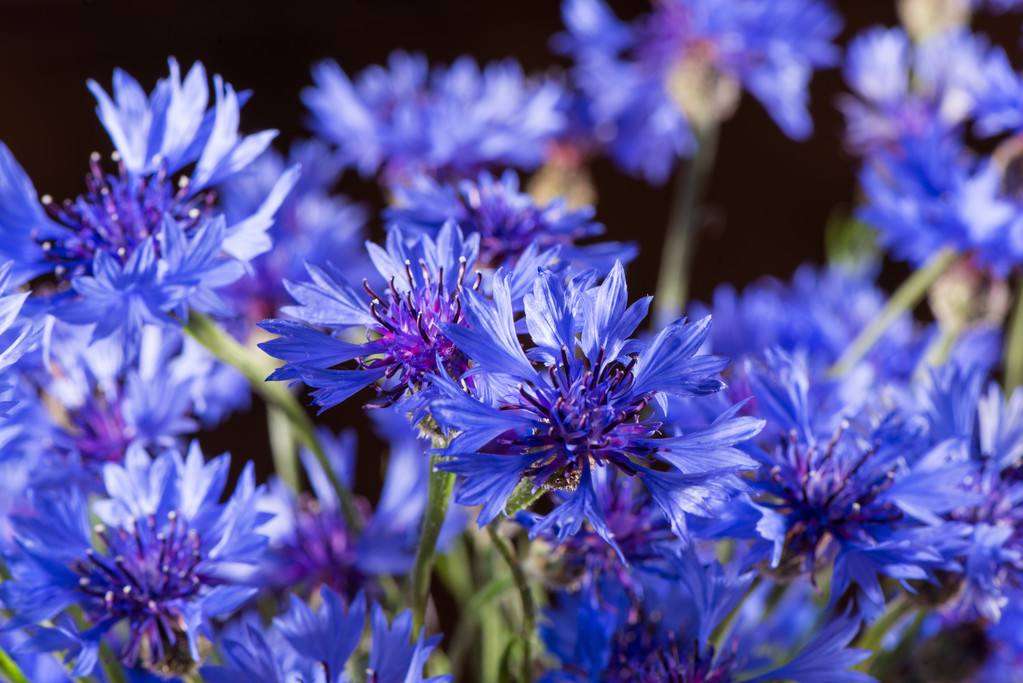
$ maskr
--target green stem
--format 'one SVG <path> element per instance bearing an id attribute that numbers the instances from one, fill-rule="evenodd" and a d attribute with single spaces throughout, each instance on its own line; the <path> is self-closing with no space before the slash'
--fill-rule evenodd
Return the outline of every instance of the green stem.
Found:
<path id="1" fill-rule="evenodd" d="M 511 572 L 521 600 L 523 614 L 522 619 L 522 640 L 523 648 L 522 671 L 522 683 L 529 683 L 533 680 L 532 673 L 532 640 L 536 625 L 536 607 L 528 580 L 513 550 L 506 540 L 500 536 L 493 523 L 486 528 L 494 545 L 509 568 Z"/>
<path id="2" fill-rule="evenodd" d="M 1005 361 L 1005 386 L 1006 392 L 1010 392 L 1023 383 L 1023 278 L 1021 276 L 1015 305 L 1007 332 L 1004 353 Z"/>
<path id="3" fill-rule="evenodd" d="M 860 670 L 867 671 L 878 653 L 878 649 L 888 631 L 899 623 L 904 617 L 918 607 L 904 595 L 900 595 L 890 602 L 885 612 L 858 638 L 855 647 L 870 650 L 872 653 L 870 657 L 859 664 Z"/>
<path id="4" fill-rule="evenodd" d="M 926 264 L 915 272 L 894 292 L 881 312 L 859 334 L 829 371 L 830 377 L 839 377 L 845 374 L 859 362 L 881 338 L 893 323 L 904 313 L 911 310 L 924 296 L 937 279 L 953 264 L 957 256 L 953 250 L 946 248 L 938 253 Z"/>
<path id="5" fill-rule="evenodd" d="M 108 683 L 127 683 L 127 679 L 120 661 L 106 642 L 101 642 L 99 656 L 102 669 L 107 679 Z"/>
<path id="6" fill-rule="evenodd" d="M 528 508 L 547 492 L 542 487 L 534 489 L 530 479 L 522 479 L 506 502 L 505 509 L 506 516 L 512 517 L 518 512 Z"/>
<path id="7" fill-rule="evenodd" d="M 0 674 L 10 683 L 29 683 L 27 678 L 21 670 L 19 666 L 7 652 L 0 648 Z"/>
<path id="8" fill-rule="evenodd" d="M 274 366 L 268 357 L 239 343 L 207 316 L 191 311 L 184 329 L 194 339 L 220 360 L 232 366 L 242 373 L 267 404 L 279 410 L 289 421 L 296 439 L 313 453 L 323 469 L 340 503 L 342 512 L 349 527 L 357 531 L 361 528 L 361 519 L 350 491 L 339 479 L 317 437 L 313 423 L 297 399 L 282 382 L 265 382 L 267 376 L 273 371 Z"/>
<path id="9" fill-rule="evenodd" d="M 300 477 L 295 437 L 292 433 L 291 424 L 284 412 L 275 406 L 267 404 L 267 422 L 271 452 L 276 473 L 287 486 L 294 491 L 298 491 L 300 487 Z"/>
<path id="10" fill-rule="evenodd" d="M 426 609 L 429 599 L 432 570 L 439 536 L 448 508 L 455 482 L 455 475 L 436 468 L 443 456 L 434 454 L 430 459 L 427 506 L 424 512 L 419 541 L 415 558 L 411 582 L 411 594 L 413 609 L 413 633 L 417 633 L 425 622 Z M 440 440 L 435 440 L 435 448 L 441 448 Z"/>
<path id="11" fill-rule="evenodd" d="M 687 302 L 690 270 L 693 247 L 700 220 L 699 205 L 714 164 L 717 149 L 718 129 L 717 124 L 712 124 L 697 135 L 697 143 L 695 154 L 683 168 L 676 172 L 674 198 L 664 241 L 656 293 L 654 301 L 656 325 L 661 326 L 667 324 L 681 315 Z"/>
<path id="12" fill-rule="evenodd" d="M 451 639 L 448 650 L 451 663 L 451 672 L 455 680 L 461 680 L 465 661 L 471 647 L 479 635 L 476 626 L 485 621 L 483 613 L 492 603 L 499 596 L 515 584 L 512 578 L 501 576 L 492 579 L 466 602 L 462 610 L 458 624 Z"/>

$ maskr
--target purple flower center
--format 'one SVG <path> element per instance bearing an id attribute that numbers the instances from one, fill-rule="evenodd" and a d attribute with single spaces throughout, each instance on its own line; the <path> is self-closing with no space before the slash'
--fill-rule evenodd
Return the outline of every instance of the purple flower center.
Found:
<path id="1" fill-rule="evenodd" d="M 783 447 L 784 462 L 771 468 L 764 488 L 770 496 L 765 502 L 789 519 L 787 549 L 797 556 L 805 556 L 809 567 L 813 566 L 818 547 L 822 539 L 829 534 L 843 540 L 871 538 L 871 530 L 893 523 L 902 517 L 901 511 L 891 503 L 878 501 L 879 496 L 891 486 L 896 474 L 895 467 L 877 467 L 877 444 L 865 444 L 848 432 L 849 425 L 843 421 L 826 444 L 806 446 L 792 433 Z M 839 452 L 845 448 L 856 449 L 859 453 L 850 458 Z"/>
<path id="2" fill-rule="evenodd" d="M 362 284 L 370 298 L 369 311 L 378 324 L 367 329 L 370 339 L 381 351 L 380 355 L 365 357 L 359 360 L 360 367 L 366 369 L 386 369 L 385 378 L 390 381 L 389 388 L 379 387 L 381 398 L 373 407 L 383 407 L 391 404 L 410 388 L 421 386 L 427 375 L 442 369 L 451 376 L 460 377 L 468 368 L 468 359 L 442 332 L 444 324 L 464 324 L 462 301 L 467 264 L 462 257 L 454 288 L 446 287 L 443 267 L 435 278 L 424 261 L 420 261 L 421 278 L 417 278 L 411 263 L 406 261 L 405 266 L 409 289 L 401 293 L 392 278 L 383 296 L 376 293 L 367 281 Z M 479 288 L 483 276 L 478 272 L 471 287 L 475 290 Z"/>
<path id="3" fill-rule="evenodd" d="M 176 220 L 186 233 L 194 229 L 211 211 L 216 198 L 211 190 L 191 194 L 187 176 L 181 176 L 175 188 L 164 165 L 152 176 L 140 176 L 128 172 L 116 153 L 112 156 L 118 163 L 118 174 L 107 174 L 102 171 L 98 152 L 90 156 L 90 172 L 85 178 L 86 192 L 75 199 L 56 204 L 45 194 L 41 201 L 49 216 L 68 230 L 60 237 L 39 240 L 46 261 L 53 264 L 53 272 L 59 278 L 68 278 L 90 272 L 93 258 L 97 251 L 103 251 L 125 263 L 141 243 L 158 233 L 166 216 Z"/>
<path id="4" fill-rule="evenodd" d="M 662 615 L 637 613 L 630 616 L 630 623 L 628 627 L 619 631 L 614 637 L 608 673 L 603 679 L 609 683 L 729 683 L 733 680 L 729 658 L 715 660 L 712 649 L 704 656 L 698 653 L 698 643 L 686 641 L 681 634 L 670 631 L 662 634 L 659 627 Z"/>
<path id="5" fill-rule="evenodd" d="M 87 464 L 101 466 L 106 463 L 121 461 L 128 446 L 134 437 L 124 418 L 118 401 L 110 402 L 101 397 L 92 397 L 71 414 L 71 421 L 74 428 L 72 435 L 75 450 Z"/>
<path id="6" fill-rule="evenodd" d="M 301 582 L 311 591 L 322 585 L 327 585 L 342 595 L 353 596 L 364 587 L 365 578 L 356 566 L 357 550 L 355 541 L 338 511 L 323 509 L 313 497 L 303 496 L 297 505 L 294 535 L 274 553 L 279 559 L 282 571 L 269 578 L 276 584 L 290 589 Z"/>
<path id="7" fill-rule="evenodd" d="M 647 397 L 630 396 L 635 358 L 624 364 L 616 361 L 605 365 L 600 354 L 595 372 L 588 362 L 570 364 L 567 349 L 562 349 L 562 361 L 547 368 L 549 382 L 531 382 L 520 386 L 519 402 L 508 407 L 532 413 L 539 427 L 529 436 L 499 437 L 495 444 L 500 452 L 519 453 L 530 450 L 549 454 L 535 466 L 532 476 L 544 481 L 552 488 L 575 489 L 584 465 L 591 462 L 602 465 L 610 461 L 631 475 L 636 472 L 629 458 L 652 454 L 654 449 L 636 446 L 635 439 L 654 436 L 661 424 L 642 421 L 641 416 L 648 403 Z"/>
<path id="8" fill-rule="evenodd" d="M 187 650 L 184 633 L 184 607 L 187 602 L 197 597 L 201 589 L 217 580 L 203 574 L 200 565 L 203 559 L 199 535 L 172 510 L 163 521 L 151 516 L 132 522 L 130 528 L 109 528 L 100 524 L 95 531 L 105 547 L 103 554 L 89 548 L 85 558 L 73 564 L 72 569 L 79 576 L 78 588 L 86 597 L 84 609 L 96 623 L 113 623 L 127 618 L 130 634 L 121 655 L 123 662 L 134 665 L 145 645 L 147 662 L 150 666 L 163 665 L 183 648 Z"/>

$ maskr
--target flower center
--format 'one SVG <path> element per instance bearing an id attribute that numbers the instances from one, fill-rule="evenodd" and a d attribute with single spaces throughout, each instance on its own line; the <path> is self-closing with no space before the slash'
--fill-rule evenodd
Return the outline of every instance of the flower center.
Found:
<path id="1" fill-rule="evenodd" d="M 373 407 L 384 407 L 394 402 L 410 387 L 417 387 L 423 383 L 427 374 L 438 371 L 438 362 L 450 376 L 459 377 L 468 369 L 468 359 L 443 333 L 443 324 L 463 324 L 462 300 L 467 264 L 464 256 L 460 261 L 458 276 L 454 288 L 448 288 L 442 267 L 434 277 L 424 260 L 419 262 L 421 277 L 417 278 L 411 262 L 406 260 L 405 268 L 409 289 L 404 292 L 399 291 L 393 276 L 383 296 L 374 291 L 367 280 L 362 283 L 370 299 L 370 312 L 378 324 L 368 330 L 372 342 L 376 341 L 383 351 L 380 355 L 359 359 L 360 367 L 367 369 L 386 368 L 385 378 L 398 380 L 391 389 L 379 388 L 381 399 Z M 482 274 L 477 272 L 471 288 L 476 291 L 482 282 Z"/>
<path id="2" fill-rule="evenodd" d="M 53 264 L 53 272 L 59 279 L 68 278 L 90 272 L 93 258 L 97 251 L 104 251 L 125 263 L 142 242 L 158 233 L 166 216 L 175 219 L 186 233 L 194 229 L 212 210 L 216 197 L 212 191 L 190 192 L 187 176 L 180 176 L 175 188 L 164 165 L 152 176 L 141 176 L 128 173 L 116 152 L 112 157 L 118 164 L 118 174 L 105 174 L 101 166 L 99 153 L 93 153 L 90 158 L 90 173 L 85 177 L 86 192 L 75 199 L 56 204 L 48 194 L 40 199 L 49 216 L 68 231 L 62 237 L 46 239 L 39 242 L 47 261 Z"/>
<path id="3" fill-rule="evenodd" d="M 129 528 L 112 528 L 99 524 L 94 531 L 105 547 L 105 552 L 87 551 L 85 558 L 71 566 L 78 578 L 78 589 L 87 596 L 86 609 L 96 621 L 127 619 L 130 623 L 130 639 L 126 642 L 122 660 L 134 662 L 145 644 L 151 664 L 158 664 L 174 653 L 172 648 L 183 636 L 183 603 L 197 595 L 202 587 L 210 583 L 211 577 L 204 576 L 199 568 L 202 558 L 199 535 L 182 520 L 176 512 L 170 511 L 163 522 L 152 515 L 132 522 Z"/>

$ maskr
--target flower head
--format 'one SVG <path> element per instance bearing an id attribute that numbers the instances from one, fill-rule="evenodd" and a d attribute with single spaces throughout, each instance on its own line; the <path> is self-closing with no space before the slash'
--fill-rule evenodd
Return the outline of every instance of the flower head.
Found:
<path id="1" fill-rule="evenodd" d="M 153 459 L 141 448 L 130 449 L 124 465 L 110 464 L 103 470 L 107 497 L 89 506 L 77 490 L 39 496 L 32 512 L 15 519 L 15 535 L 21 549 L 11 566 L 13 579 L 3 585 L 3 601 L 13 613 L 17 624 L 30 632 L 35 649 L 68 649 L 79 659 L 75 675 L 87 675 L 93 667 L 100 641 L 116 626 L 125 623 L 129 634 L 120 651 L 120 659 L 129 666 L 142 665 L 157 672 L 180 673 L 190 670 L 199 660 L 198 637 L 209 630 L 210 620 L 233 611 L 257 590 L 236 580 L 239 569 L 259 563 L 267 540 L 256 529 L 268 520 L 254 506 L 255 489 L 251 464 L 247 467 L 236 490 L 225 502 L 220 502 L 229 475 L 226 455 L 207 463 L 194 443 L 186 458 L 171 450 Z M 78 606 L 88 621 L 89 629 L 82 631 L 58 615 Z M 90 530 L 90 512 L 101 522 Z M 41 624 L 58 617 L 56 628 Z"/>
<path id="2" fill-rule="evenodd" d="M 469 358 L 449 337 L 448 331 L 465 324 L 465 302 L 469 292 L 485 286 L 483 274 L 475 270 L 480 239 L 475 233 L 467 238 L 450 222 L 434 238 L 422 234 L 412 242 L 400 228 L 389 231 L 385 249 L 367 242 L 369 254 L 385 283 L 379 292 L 365 279 L 360 290 L 348 283 L 335 267 L 306 266 L 312 283 L 287 283 L 288 290 L 300 305 L 283 308 L 284 313 L 302 322 L 275 320 L 264 322 L 261 327 L 280 337 L 260 345 L 269 354 L 287 362 L 271 376 L 271 380 L 298 379 L 315 388 L 313 399 L 323 410 L 338 404 L 373 383 L 380 397 L 375 405 L 388 405 L 404 399 L 423 400 L 422 392 L 430 387 L 426 377 L 438 371 L 459 378 L 469 369 Z M 524 289 L 530 273 L 553 257 L 532 247 L 517 264 L 518 289 Z M 357 344 L 338 337 L 344 332 L 362 329 L 367 339 Z M 326 333 L 310 325 L 326 327 Z"/>
<path id="3" fill-rule="evenodd" d="M 752 574 L 737 574 L 734 568 L 702 563 L 691 550 L 667 555 L 674 576 L 667 580 L 651 575 L 645 576 L 646 589 L 641 596 L 624 594 L 610 600 L 585 590 L 579 593 L 559 595 L 540 631 L 546 645 L 561 665 L 548 672 L 542 680 L 552 683 L 591 681 L 614 683 L 629 681 L 670 681 L 674 683 L 730 683 L 737 680 L 764 681 L 784 679 L 805 683 L 827 680 L 848 683 L 868 682 L 875 679 L 849 669 L 868 655 L 865 651 L 846 648 L 858 630 L 858 621 L 847 618 L 835 619 L 807 642 L 800 643 L 790 627 L 785 642 L 772 642 L 752 631 L 748 634 L 729 632 L 722 648 L 717 650 L 711 636 L 743 598 L 752 580 Z M 789 650 L 798 647 L 796 654 L 784 664 L 778 665 L 776 651 Z M 750 678 L 750 673 L 770 667 L 766 673 Z"/>
<path id="4" fill-rule="evenodd" d="M 246 623 L 240 636 L 226 638 L 224 644 L 225 664 L 202 669 L 204 679 L 216 683 L 243 680 L 256 680 L 267 683 L 284 683 L 295 680 L 337 682 L 348 680 L 344 670 L 358 648 L 366 623 L 367 605 L 364 596 L 358 595 L 347 607 L 339 595 L 327 589 L 322 589 L 320 607 L 315 611 L 293 595 L 289 611 L 277 618 L 269 629 L 262 629 Z M 421 633 L 413 641 L 411 612 L 405 611 L 389 623 L 381 607 L 373 605 L 371 617 L 371 644 L 365 679 L 370 683 L 407 683 L 414 680 L 429 683 L 448 683 L 450 676 L 423 678 L 422 670 L 441 637 L 426 639 Z"/>
<path id="5" fill-rule="evenodd" d="M 197 62 L 182 81 L 178 64 L 172 58 L 169 77 L 160 81 L 149 95 L 126 72 L 115 70 L 113 99 L 95 81 L 88 84 L 98 103 L 97 113 L 117 149 L 113 156 L 116 172 L 104 171 L 99 154 L 92 155 L 84 194 L 57 204 L 47 194 L 38 200 L 31 182 L 5 146 L 0 146 L 0 198 L 7 208 L 0 216 L 3 253 L 14 260 L 17 275 L 24 280 L 46 274 L 56 279 L 57 312 L 71 322 L 94 325 L 97 339 L 122 330 L 135 341 L 140 324 L 169 322 L 171 312 L 179 316 L 190 306 L 206 312 L 222 311 L 222 303 L 213 292 L 241 276 L 243 263 L 271 248 L 267 232 L 274 214 L 294 182 L 296 171 L 282 173 L 257 207 L 227 224 L 217 206 L 215 186 L 249 165 L 270 144 L 274 130 L 243 137 L 238 131 L 239 110 L 244 99 L 218 77 L 214 78 L 215 105 L 207 110 L 209 94 L 205 70 Z"/>
<path id="6" fill-rule="evenodd" d="M 562 198 L 541 206 L 532 197 L 520 191 L 518 175 L 507 170 L 499 179 L 484 171 L 475 179 L 445 184 L 424 176 L 411 185 L 395 189 L 395 206 L 387 212 L 386 217 L 405 229 L 434 235 L 451 219 L 467 233 L 478 233 L 480 237 L 479 264 L 487 268 L 513 267 L 523 253 L 533 245 L 542 249 L 559 248 L 559 258 L 579 267 L 594 267 L 605 273 L 616 260 L 628 261 L 636 254 L 634 245 L 612 242 L 603 242 L 584 246 L 577 243 L 602 234 L 605 228 L 593 220 L 593 208 L 569 209 Z"/>
<path id="7" fill-rule="evenodd" d="M 612 157 L 628 171 L 662 183 L 670 173 L 678 157 L 690 155 L 694 148 L 693 128 L 699 130 L 732 115 L 741 85 L 762 103 L 784 132 L 797 140 L 807 137 L 813 128 L 806 106 L 808 84 L 814 69 L 833 64 L 837 53 L 832 43 L 842 24 L 825 3 L 814 0 L 746 0 L 732 4 L 701 0 L 673 0 L 656 4 L 653 11 L 632 24 L 622 23 L 601 0 L 569 0 L 563 4 L 563 16 L 568 32 L 556 39 L 556 47 L 575 59 L 575 82 L 589 100 L 596 138 L 605 143 Z"/>
<path id="8" fill-rule="evenodd" d="M 303 99 L 311 113 L 311 125 L 318 135 L 336 146 L 343 159 L 366 176 L 380 172 L 387 185 L 402 185 L 421 173 L 444 178 L 466 177 L 493 166 L 533 169 L 542 162 L 547 144 L 563 125 L 558 106 L 562 90 L 551 80 L 528 80 L 517 63 L 509 60 L 480 67 L 466 56 L 446 67 L 429 67 L 424 56 L 397 52 L 390 56 L 387 67 L 373 66 L 362 72 L 353 83 L 335 62 L 323 62 L 313 69 L 314 86 L 303 91 Z"/>
<path id="9" fill-rule="evenodd" d="M 445 328 L 455 345 L 478 365 L 478 391 L 467 392 L 444 375 L 432 379 L 442 396 L 431 403 L 431 412 L 439 425 L 455 433 L 440 467 L 460 475 L 455 499 L 466 505 L 482 505 L 479 524 L 487 524 L 502 512 L 509 496 L 522 480 L 537 488 L 567 491 L 565 501 L 531 529 L 533 536 L 554 529 L 559 541 L 576 534 L 585 520 L 609 543 L 614 544 L 593 482 L 598 470 L 609 467 L 640 479 L 677 534 L 685 537 L 685 513 L 700 514 L 712 500 L 724 499 L 742 486 L 735 474 L 756 465 L 733 446 L 759 432 L 761 422 L 727 413 L 706 430 L 673 435 L 652 407 L 665 396 L 695 396 L 717 392 L 723 385 L 717 375 L 727 362 L 717 357 L 697 355 L 709 329 L 709 319 L 691 324 L 680 320 L 664 329 L 648 344 L 631 337 L 646 315 L 650 297 L 628 305 L 624 271 L 617 263 L 600 287 L 590 287 L 587 276 L 568 278 L 543 270 L 525 300 L 525 325 L 533 345 L 526 352 L 517 339 L 507 278 L 495 277 L 492 301 L 471 296 L 465 304 L 466 326 Z"/>

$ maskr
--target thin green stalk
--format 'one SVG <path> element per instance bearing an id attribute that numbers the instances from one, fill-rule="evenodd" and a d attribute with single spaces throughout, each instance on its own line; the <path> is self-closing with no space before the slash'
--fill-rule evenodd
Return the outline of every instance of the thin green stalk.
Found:
<path id="1" fill-rule="evenodd" d="M 428 497 L 415 558 L 411 582 L 411 596 L 413 608 L 413 633 L 417 633 L 425 622 L 426 609 L 429 599 L 432 570 L 439 536 L 448 508 L 455 482 L 455 475 L 436 468 L 443 456 L 431 455 L 428 488 Z M 435 448 L 439 447 L 439 443 L 435 443 Z"/>
<path id="2" fill-rule="evenodd" d="M 522 510 L 527 509 L 547 492 L 541 487 L 535 489 L 528 477 L 521 480 L 507 500 L 505 506 L 505 513 L 508 517 L 512 517 L 518 512 Z"/>
<path id="3" fill-rule="evenodd" d="M 532 673 L 532 640 L 536 625 L 536 607 L 528 580 L 514 551 L 506 540 L 497 531 L 494 524 L 489 524 L 486 529 L 493 543 L 510 570 L 520 597 L 522 608 L 522 641 L 523 647 L 522 670 L 522 683 L 529 683 L 533 680 Z"/>
<path id="4" fill-rule="evenodd" d="M 694 243 L 700 220 L 700 203 L 716 157 L 718 133 L 717 124 L 711 124 L 698 134 L 695 154 L 683 168 L 676 172 L 674 198 L 664 241 L 654 305 L 655 309 L 655 321 L 659 326 L 671 322 L 683 312 L 688 297 L 689 277 Z"/>
<path id="5" fill-rule="evenodd" d="M 1005 390 L 1010 392 L 1023 383 L 1023 278 L 1021 276 L 1015 305 L 1007 332 L 1004 352 L 1005 372 Z"/>
<path id="6" fill-rule="evenodd" d="M 108 644 L 105 641 L 100 644 L 99 656 L 102 669 L 107 679 L 108 683 L 127 683 L 127 678 L 125 674 L 121 663 Z"/>
<path id="7" fill-rule="evenodd" d="M 451 664 L 451 672 L 456 680 L 461 680 L 463 667 L 470 648 L 476 640 L 479 632 L 475 627 L 484 620 L 482 612 L 492 605 L 493 601 L 514 585 L 513 578 L 501 576 L 492 579 L 470 598 L 463 607 L 459 621 L 450 642 L 449 653 Z"/>
<path id="8" fill-rule="evenodd" d="M 275 368 L 269 358 L 257 351 L 247 348 L 235 340 L 215 322 L 205 315 L 191 311 L 185 329 L 188 334 L 220 360 L 232 366 L 242 373 L 266 403 L 280 410 L 290 423 L 296 440 L 311 451 L 322 467 L 341 505 L 341 510 L 349 527 L 356 530 L 361 529 L 361 519 L 350 491 L 339 479 L 317 437 L 313 423 L 297 399 L 283 383 L 264 381 Z"/>
<path id="9" fill-rule="evenodd" d="M 0 648 L 0 674 L 10 683 L 29 683 L 27 678 L 21 670 L 19 666 L 7 652 Z"/>
<path id="10" fill-rule="evenodd" d="M 728 635 L 734 622 L 746 601 L 756 590 L 762 582 L 762 577 L 758 574 L 752 581 L 744 594 L 728 614 L 717 626 L 712 633 L 711 638 L 711 642 L 717 652 L 723 652 L 724 640 Z"/>
<path id="11" fill-rule="evenodd" d="M 900 595 L 889 603 L 885 612 L 857 639 L 855 647 L 870 650 L 872 654 L 856 667 L 863 671 L 868 671 L 873 661 L 877 657 L 879 648 L 886 634 L 911 612 L 918 607 L 904 595 Z"/>
<path id="12" fill-rule="evenodd" d="M 267 423 L 272 456 L 276 473 L 287 486 L 297 492 L 300 488 L 300 479 L 298 455 L 296 451 L 296 440 L 292 432 L 291 423 L 284 412 L 276 406 L 267 404 Z"/>
<path id="13" fill-rule="evenodd" d="M 915 272 L 894 292 L 881 312 L 859 334 L 829 371 L 830 376 L 839 377 L 851 370 L 870 350 L 881 338 L 893 323 L 904 313 L 911 310 L 925 295 L 938 278 L 955 262 L 957 255 L 952 249 L 946 248 L 938 253 L 926 264 Z"/>

